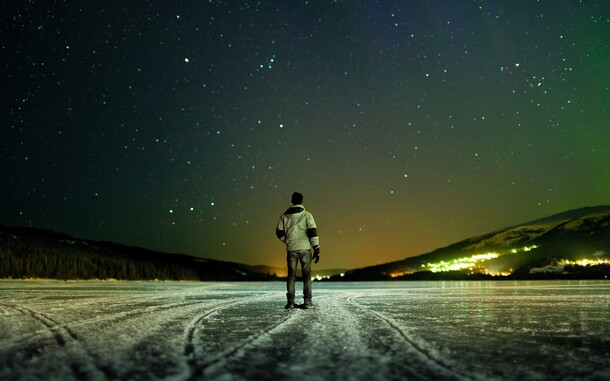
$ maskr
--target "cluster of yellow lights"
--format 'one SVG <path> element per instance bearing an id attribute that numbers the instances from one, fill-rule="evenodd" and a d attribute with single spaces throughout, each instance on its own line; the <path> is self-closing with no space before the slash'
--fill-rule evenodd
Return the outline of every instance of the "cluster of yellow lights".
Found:
<path id="1" fill-rule="evenodd" d="M 422 264 L 421 267 L 433 272 L 440 272 L 472 270 L 477 270 L 492 275 L 499 275 L 506 276 L 511 275 L 512 269 L 508 272 L 489 272 L 485 269 L 481 269 L 480 266 L 483 262 L 500 257 L 501 254 L 493 252 L 482 254 L 476 254 L 469 257 L 459 258 L 451 261 L 434 263 Z M 598 258 L 600 259 L 562 260 L 558 264 L 563 266 L 568 265 L 573 265 L 590 266 L 604 264 L 610 264 L 610 260 L 605 258 Z M 528 252 L 539 247 L 536 245 L 523 247 L 519 249 L 512 249 L 510 253 L 515 254 L 519 252 Z M 414 273 L 410 271 L 398 272 L 389 274 L 392 278 Z M 331 278 L 329 275 L 322 276 L 317 274 L 311 278 L 318 281 Z M 343 273 L 339 276 L 344 277 Z"/>
<path id="2" fill-rule="evenodd" d="M 433 272 L 459 271 L 466 270 L 472 270 L 476 267 L 482 262 L 499 257 L 499 254 L 491 252 L 484 254 L 477 254 L 469 257 L 465 257 L 452 260 L 447 262 L 443 261 L 436 263 L 429 263 L 426 265 L 422 265 L 422 267 L 426 268 Z"/>
<path id="3" fill-rule="evenodd" d="M 515 254 L 521 251 L 527 252 L 537 248 L 540 246 L 534 245 L 532 246 L 526 246 L 521 249 L 513 249 L 512 248 L 511 253 Z"/>
<path id="4" fill-rule="evenodd" d="M 513 270 L 511 268 L 510 271 L 506 272 L 507 271 L 498 271 L 494 272 L 490 271 L 485 271 L 484 273 L 488 275 L 496 276 L 500 276 L 505 277 L 512 275 Z"/>
<path id="5" fill-rule="evenodd" d="M 332 277 L 329 275 L 320 275 L 316 274 L 316 275 L 311 277 L 311 280 L 314 281 L 320 281 L 324 279 L 329 279 Z M 342 273 L 338 275 L 340 275 L 340 277 L 344 277 L 346 275 L 343 273 Z"/>
<path id="6" fill-rule="evenodd" d="M 610 260 L 609 259 L 605 259 L 599 258 L 600 259 L 596 259 L 590 260 L 592 259 L 570 260 L 562 260 L 558 263 L 563 266 L 568 265 L 592 266 L 597 265 L 606 264 L 610 264 Z"/>
<path id="7" fill-rule="evenodd" d="M 500 254 L 493 252 L 482 254 L 476 254 L 469 257 L 458 258 L 451 261 L 434 263 L 422 264 L 422 268 L 425 268 L 433 272 L 462 271 L 467 270 L 472 270 L 480 266 L 481 263 L 491 259 L 499 258 Z M 513 249 L 510 253 L 527 252 L 539 247 L 534 245 L 532 246 L 527 246 L 520 249 Z"/>

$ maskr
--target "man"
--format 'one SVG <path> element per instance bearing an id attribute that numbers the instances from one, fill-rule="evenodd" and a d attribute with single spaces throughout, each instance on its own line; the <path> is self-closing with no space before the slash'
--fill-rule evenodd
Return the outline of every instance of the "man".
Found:
<path id="1" fill-rule="evenodd" d="M 320 250 L 316 224 L 314 219 L 311 213 L 307 212 L 303 206 L 303 195 L 298 192 L 294 192 L 291 199 L 292 206 L 288 208 L 280 218 L 276 230 L 277 237 L 286 244 L 288 273 L 287 286 L 287 300 L 286 309 L 291 309 L 295 308 L 295 283 L 297 266 L 300 261 L 302 272 L 304 301 L 303 308 L 313 308 L 311 286 L 312 282 L 311 277 L 311 271 L 312 249 L 313 247 L 313 258 L 317 264 L 319 259 Z"/>

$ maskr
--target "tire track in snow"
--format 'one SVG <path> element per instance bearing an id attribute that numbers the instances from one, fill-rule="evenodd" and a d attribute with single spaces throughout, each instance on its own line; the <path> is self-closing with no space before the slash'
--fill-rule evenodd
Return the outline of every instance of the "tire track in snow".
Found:
<path id="1" fill-rule="evenodd" d="M 76 328 L 86 327 L 88 325 L 98 325 L 102 323 L 108 324 L 112 324 L 116 322 L 120 323 L 124 323 L 131 319 L 142 318 L 154 313 L 162 312 L 167 310 L 171 310 L 182 307 L 186 307 L 194 305 L 198 305 L 202 302 L 198 300 L 194 300 L 192 301 L 178 302 L 174 303 L 135 309 L 121 312 L 116 312 L 110 315 L 96 316 L 93 318 L 70 323 L 70 328 L 65 324 L 56 323 L 55 325 L 60 325 L 71 331 L 72 335 L 76 335 L 72 329 Z M 6 345 L 19 345 L 24 341 L 31 339 L 35 336 L 35 332 L 30 332 L 30 333 L 12 337 L 10 343 L 6 342 L 2 344 Z M 2 304 L 2 306 L 15 310 L 19 310 L 17 308 Z M 45 315 L 47 321 L 55 321 Z M 37 317 L 31 316 L 35 319 Z M 18 307 L 24 309 L 24 307 Z M 24 311 L 18 311 L 22 313 Z M 42 316 L 44 315 L 37 313 Z"/>
<path id="2" fill-rule="evenodd" d="M 68 364 L 76 380 L 77 379 L 102 379 L 100 376 L 104 375 L 107 380 L 112 373 L 109 370 L 98 366 L 96 357 L 88 350 L 83 346 L 75 332 L 67 326 L 44 314 L 24 307 L 2 304 L 3 307 L 12 309 L 39 322 L 51 335 L 60 348 L 65 349 L 69 347 L 76 352 L 74 356 L 69 357 L 70 363 Z"/>
<path id="3" fill-rule="evenodd" d="M 142 317 L 151 314 L 188 306 L 201 304 L 201 301 L 193 300 L 193 301 L 170 303 L 172 304 L 165 304 L 157 306 L 152 306 L 141 308 L 115 313 L 111 315 L 102 317 L 97 317 L 94 319 L 76 323 L 72 326 L 79 326 L 94 323 L 98 324 L 101 323 L 111 323 L 117 321 L 122 323 L 128 320 Z"/>
<path id="4" fill-rule="evenodd" d="M 203 373 L 206 368 L 231 356 L 248 345 L 265 335 L 270 333 L 283 325 L 294 316 L 293 311 L 286 311 L 286 315 L 279 321 L 258 330 L 236 344 L 220 352 L 206 358 L 198 359 L 195 353 L 194 337 L 197 330 L 202 327 L 202 322 L 209 317 L 219 312 L 236 306 L 248 304 L 271 296 L 275 297 L 278 293 L 275 292 L 262 295 L 255 298 L 249 297 L 244 297 L 213 309 L 195 318 L 187 328 L 185 338 L 184 355 L 187 359 L 187 363 L 189 367 L 188 375 L 184 379 L 191 381 L 196 380 L 201 378 Z M 173 377 L 171 379 L 182 379 Z"/>
<path id="5" fill-rule="evenodd" d="M 317 316 L 320 312 L 318 303 L 316 309 L 306 310 L 297 309 L 291 310 L 279 310 L 274 322 L 270 323 L 224 350 L 219 351 L 203 360 L 197 367 L 193 367 L 189 377 L 180 379 L 189 381 L 202 380 L 222 380 L 231 379 L 234 375 L 237 379 L 286 380 L 308 378 L 308 374 L 305 370 L 300 377 L 299 375 L 302 370 L 291 370 L 291 357 L 295 354 L 293 342 L 285 340 L 287 334 L 291 336 L 307 336 L 304 326 L 311 328 L 311 323 L 318 320 Z M 320 373 L 316 372 L 310 374 L 316 379 L 320 380 Z M 315 300 L 327 299 L 329 296 L 317 296 Z M 312 350 L 313 346 L 304 345 L 302 349 Z M 324 318 L 329 319 L 327 313 L 323 312 Z M 245 317 L 253 324 L 251 316 Z M 294 361 L 296 365 L 303 361 Z M 315 337 L 316 332 L 312 331 Z"/>
<path id="6" fill-rule="evenodd" d="M 46 327 L 52 334 L 58 345 L 62 347 L 65 347 L 67 340 L 78 340 L 78 336 L 69 328 L 46 315 L 23 307 L 21 307 L 2 305 L 5 307 L 11 308 L 23 314 L 31 317 Z"/>
<path id="7" fill-rule="evenodd" d="M 353 305 L 363 310 L 377 318 L 393 329 L 414 352 L 419 355 L 420 359 L 425 363 L 432 366 L 437 373 L 444 379 L 454 379 L 460 381 L 472 380 L 472 378 L 461 375 L 455 372 L 454 368 L 448 363 L 435 351 L 426 348 L 415 340 L 407 333 L 404 331 L 396 321 L 374 310 L 354 301 L 354 297 L 348 297 L 347 301 Z"/>
<path id="8" fill-rule="evenodd" d="M 73 350 L 77 348 L 78 353 L 85 354 L 91 365 L 105 375 L 100 377 L 99 373 L 94 371 L 84 372 L 82 364 L 70 363 L 71 367 L 76 379 L 93 379 L 99 380 L 106 379 L 111 380 L 116 379 L 118 372 L 111 363 L 101 360 L 98 355 L 85 348 L 73 328 L 81 328 L 93 325 L 98 326 L 101 322 L 108 325 L 121 324 L 129 324 L 133 320 L 145 318 L 149 315 L 165 311 L 200 305 L 202 300 L 188 300 L 168 304 L 139 308 L 115 313 L 111 315 L 98 316 L 94 318 L 72 323 L 68 326 L 45 314 L 23 307 L 0 304 L 8 310 L 13 310 L 34 320 L 44 326 L 58 346 L 63 350 Z M 26 334 L 12 337 L 10 341 L 2 342 L 2 350 L 6 352 L 18 350 L 22 347 L 24 342 L 33 343 L 37 342 L 36 337 L 40 334 L 33 331 Z M 36 348 L 27 351 L 31 353 L 37 353 L 40 349 Z M 112 327 L 106 326 L 103 331 L 112 330 Z M 74 356 L 70 356 L 70 360 L 74 361 Z"/>

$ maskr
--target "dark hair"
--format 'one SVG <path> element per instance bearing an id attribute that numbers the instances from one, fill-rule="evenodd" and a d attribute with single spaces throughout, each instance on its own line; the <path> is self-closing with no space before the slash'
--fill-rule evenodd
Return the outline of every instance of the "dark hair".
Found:
<path id="1" fill-rule="evenodd" d="M 291 200 L 292 204 L 295 205 L 302 204 L 303 200 L 303 196 L 302 194 L 298 192 L 294 192 L 292 195 Z"/>

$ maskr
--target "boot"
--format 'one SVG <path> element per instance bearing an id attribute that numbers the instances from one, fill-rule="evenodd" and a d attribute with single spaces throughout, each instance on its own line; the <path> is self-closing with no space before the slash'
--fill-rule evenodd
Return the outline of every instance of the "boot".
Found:
<path id="1" fill-rule="evenodd" d="M 311 299 L 306 299 L 304 302 L 303 307 L 301 308 L 307 309 L 311 309 L 315 308 L 314 304 L 313 304 Z"/>
<path id="2" fill-rule="evenodd" d="M 294 297 L 291 298 L 289 294 L 288 296 L 287 303 L 285 307 L 285 309 L 293 309 L 295 308 Z"/>

